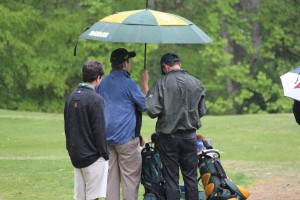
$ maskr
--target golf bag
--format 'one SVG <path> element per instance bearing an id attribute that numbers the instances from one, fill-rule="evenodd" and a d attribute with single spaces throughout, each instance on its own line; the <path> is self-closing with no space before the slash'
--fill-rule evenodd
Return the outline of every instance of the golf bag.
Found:
<path id="1" fill-rule="evenodd" d="M 220 155 L 218 150 L 213 149 L 210 145 L 210 149 L 203 149 L 199 155 L 199 166 L 200 176 L 199 180 L 201 179 L 205 192 L 206 198 L 208 200 L 245 200 L 251 195 L 248 191 L 232 182 L 227 176 L 221 164 L 220 159 Z"/>
<path id="2" fill-rule="evenodd" d="M 165 186 L 165 182 L 162 176 L 162 165 L 159 154 L 156 150 L 156 149 L 152 147 L 150 143 L 146 143 L 145 148 L 141 150 L 143 151 L 141 152 L 142 158 L 142 165 L 141 182 L 143 185 L 145 190 L 144 199 L 145 200 L 166 200 L 165 195 L 166 191 Z"/>

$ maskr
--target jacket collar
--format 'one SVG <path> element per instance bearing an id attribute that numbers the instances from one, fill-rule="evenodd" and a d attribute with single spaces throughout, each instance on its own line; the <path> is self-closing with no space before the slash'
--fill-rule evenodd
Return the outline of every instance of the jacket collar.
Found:
<path id="1" fill-rule="evenodd" d="M 130 78 L 130 73 L 128 71 L 121 69 L 123 70 L 113 70 L 109 73 L 112 75 L 117 76 L 122 76 L 122 75 L 128 78 Z"/>
<path id="2" fill-rule="evenodd" d="M 95 90 L 95 89 L 92 85 L 85 83 L 81 83 L 77 86 L 82 87 L 83 87 Z"/>
<path id="3" fill-rule="evenodd" d="M 168 74 L 177 73 L 187 73 L 187 71 L 182 69 L 177 69 L 169 71 L 166 75 Z"/>

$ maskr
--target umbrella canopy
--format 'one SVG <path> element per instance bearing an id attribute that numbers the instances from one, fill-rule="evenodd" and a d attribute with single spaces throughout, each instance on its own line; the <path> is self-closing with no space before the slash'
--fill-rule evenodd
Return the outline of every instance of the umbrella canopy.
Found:
<path id="1" fill-rule="evenodd" d="M 195 44 L 208 43 L 212 41 L 209 36 L 204 33 L 201 29 L 188 20 L 182 17 L 173 14 L 146 9 L 141 10 L 136 10 L 121 12 L 108 16 L 95 23 L 82 34 L 81 33 L 80 38 L 95 40 L 100 40 L 110 42 L 121 42 L 144 43 L 178 44 Z"/>
<path id="2" fill-rule="evenodd" d="M 280 77 L 281 80 L 284 93 L 284 96 L 286 96 L 296 100 L 300 101 L 300 66 L 298 66 L 298 67 L 292 70 L 281 76 Z"/>

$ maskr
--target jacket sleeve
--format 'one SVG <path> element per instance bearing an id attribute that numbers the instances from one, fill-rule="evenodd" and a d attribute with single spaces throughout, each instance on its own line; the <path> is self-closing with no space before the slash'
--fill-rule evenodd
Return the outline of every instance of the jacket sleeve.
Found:
<path id="1" fill-rule="evenodd" d="M 198 106 L 199 119 L 200 118 L 202 117 L 206 114 L 207 110 L 207 109 L 205 101 L 205 90 L 203 86 L 201 86 L 200 89 L 201 89 L 201 93 L 200 100 Z"/>
<path id="2" fill-rule="evenodd" d="M 130 93 L 137 110 L 142 112 L 146 111 L 145 96 L 142 92 L 141 89 L 138 84 L 133 81 L 131 86 Z"/>
<path id="3" fill-rule="evenodd" d="M 104 102 L 102 98 L 99 98 L 95 103 L 92 108 L 92 114 L 93 132 L 95 144 L 101 157 L 102 157 L 106 160 L 110 159 L 109 158 L 109 154 L 107 146 L 106 134 L 105 127 L 104 108 Z"/>
<path id="4" fill-rule="evenodd" d="M 295 118 L 296 122 L 300 125 L 300 101 L 295 100 L 294 103 L 293 107 L 293 111 Z"/>
<path id="5" fill-rule="evenodd" d="M 149 117 L 154 118 L 155 118 L 162 112 L 163 108 L 163 106 L 161 100 L 159 91 L 158 82 L 155 82 L 151 88 L 149 90 L 146 97 L 146 104 L 147 110 Z"/>

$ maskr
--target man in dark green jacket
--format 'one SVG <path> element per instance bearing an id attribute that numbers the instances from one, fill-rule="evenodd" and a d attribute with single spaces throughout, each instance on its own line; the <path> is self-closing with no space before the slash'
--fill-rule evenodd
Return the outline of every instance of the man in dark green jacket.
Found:
<path id="1" fill-rule="evenodd" d="M 95 92 L 95 88 L 99 86 L 102 77 L 104 73 L 102 64 L 96 61 L 88 61 L 83 66 L 82 71 L 83 83 L 80 83 L 77 88 L 70 95 L 65 104 L 64 117 L 66 141 L 66 145 L 70 158 L 75 169 L 74 170 L 74 196 L 76 200 L 105 198 L 106 194 L 108 167 L 108 163 L 109 155 L 107 147 L 105 127 L 104 110 L 104 102 L 101 96 Z"/>
<path id="2" fill-rule="evenodd" d="M 157 118 L 156 128 L 159 138 L 157 147 L 162 159 L 163 167 L 163 175 L 166 181 L 166 191 L 167 199 L 176 200 L 180 200 L 179 181 L 179 166 L 184 180 L 186 199 L 193 200 L 198 199 L 197 164 L 198 163 L 196 130 L 201 127 L 200 118 L 206 113 L 205 96 L 205 92 L 204 87 L 199 80 L 189 74 L 185 71 L 181 69 L 181 65 L 179 57 L 174 54 L 168 53 L 161 57 L 161 66 L 162 72 L 165 76 L 156 81 L 147 93 L 146 100 L 146 104 L 148 115 L 152 118 Z"/>

